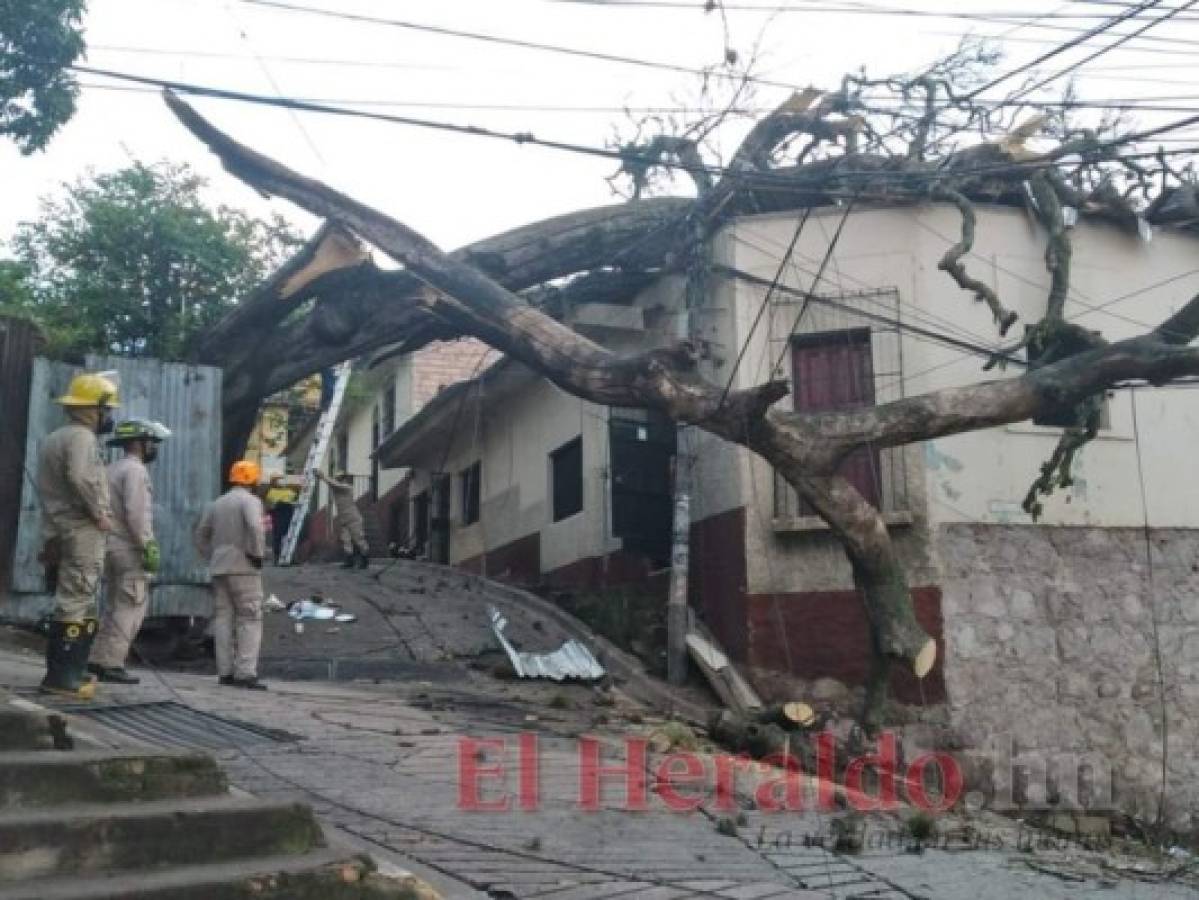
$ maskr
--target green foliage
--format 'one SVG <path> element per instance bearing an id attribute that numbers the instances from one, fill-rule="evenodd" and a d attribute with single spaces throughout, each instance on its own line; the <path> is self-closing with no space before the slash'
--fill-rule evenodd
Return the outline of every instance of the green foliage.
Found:
<path id="1" fill-rule="evenodd" d="M 206 182 L 184 165 L 138 163 L 113 173 L 89 175 L 66 187 L 63 197 L 44 200 L 39 220 L 22 223 L 10 245 L 18 261 L 0 269 L 0 302 L 40 322 L 49 337 L 52 352 L 69 357 L 92 352 L 179 359 L 191 335 L 215 322 L 240 298 L 249 294 L 300 241 L 280 218 L 265 222 L 228 207 L 209 208 L 199 196 Z M 17 286 L 5 290 L 5 270 Z"/>
<path id="2" fill-rule="evenodd" d="M 53 135 L 74 113 L 78 87 L 68 68 L 84 51 L 81 21 L 85 8 L 85 0 L 0 0 L 0 134 L 10 137 L 25 155 L 43 149 Z"/>

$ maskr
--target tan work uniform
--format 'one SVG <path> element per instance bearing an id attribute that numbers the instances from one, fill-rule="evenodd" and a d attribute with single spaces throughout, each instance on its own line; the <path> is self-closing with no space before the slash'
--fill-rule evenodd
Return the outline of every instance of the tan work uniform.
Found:
<path id="1" fill-rule="evenodd" d="M 215 603 L 213 630 L 218 676 L 242 679 L 255 679 L 261 642 L 263 590 L 260 571 L 251 563 L 251 558 L 262 559 L 265 553 L 264 517 L 262 502 L 244 487 L 236 486 L 207 506 L 195 532 L 196 545 L 202 556 L 209 560 Z"/>
<path id="2" fill-rule="evenodd" d="M 47 436 L 40 447 L 38 487 L 43 509 L 43 541 L 57 540 L 61 546 L 54 614 L 57 621 L 76 622 L 96 617 L 96 599 L 105 551 L 105 536 L 100 527 L 101 520 L 111 519 L 107 477 L 94 431 L 76 422 L 70 422 Z"/>
<path id="3" fill-rule="evenodd" d="M 150 475 L 145 465 L 137 456 L 129 454 L 107 467 L 114 526 L 107 538 L 105 565 L 106 592 L 99 631 L 89 661 L 106 668 L 123 667 L 131 644 L 140 629 L 147 611 L 150 574 L 143 568 L 143 549 L 154 537 L 152 522 L 153 495 Z"/>
<path id="4" fill-rule="evenodd" d="M 348 556 L 357 550 L 365 556 L 369 556 L 369 547 L 366 539 L 364 522 L 361 512 L 354 501 L 352 486 L 333 479 L 326 480 L 336 509 L 336 523 L 339 529 L 339 535 L 343 552 Z"/>

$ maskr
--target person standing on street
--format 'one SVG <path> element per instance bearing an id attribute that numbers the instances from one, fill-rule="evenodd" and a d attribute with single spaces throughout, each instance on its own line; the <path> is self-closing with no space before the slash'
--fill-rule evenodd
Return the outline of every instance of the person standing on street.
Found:
<path id="1" fill-rule="evenodd" d="M 112 431 L 112 410 L 120 405 L 115 381 L 103 374 L 85 373 L 73 377 L 66 394 L 57 400 L 70 421 L 46 437 L 40 449 L 37 487 L 43 510 L 43 547 L 41 558 L 46 567 L 48 588 L 55 592 L 55 608 L 49 630 L 43 691 L 90 700 L 96 686 L 85 670 L 97 627 L 96 598 L 105 552 L 105 534 L 114 528 L 107 479 L 96 436 Z"/>
<path id="2" fill-rule="evenodd" d="M 114 527 L 108 535 L 105 562 L 105 601 L 99 628 L 88 669 L 102 682 L 136 684 L 140 681 L 124 668 L 132 642 L 140 629 L 147 611 L 150 579 L 160 568 L 160 549 L 153 530 L 153 492 L 147 465 L 157 459 L 159 444 L 172 433 L 159 422 L 131 419 L 118 424 L 108 445 L 123 447 L 124 456 L 110 465 L 107 472 Z"/>
<path id="3" fill-rule="evenodd" d="M 195 543 L 202 557 L 208 560 L 215 600 L 213 631 L 219 684 L 258 690 L 267 688 L 256 676 L 262 635 L 263 591 L 261 571 L 265 554 L 264 514 L 262 501 L 252 492 L 262 477 L 259 466 L 248 459 L 233 463 L 229 474 L 230 490 L 207 506 L 195 530 Z"/>
<path id="4" fill-rule="evenodd" d="M 342 472 L 336 477 L 330 477 L 317 468 L 313 474 L 328 485 L 335 507 L 337 524 L 344 556 L 343 568 L 352 568 L 357 560 L 359 568 L 366 569 L 369 565 L 369 549 L 365 533 L 365 525 L 361 512 L 356 505 L 353 493 L 353 483 L 347 473 Z"/>

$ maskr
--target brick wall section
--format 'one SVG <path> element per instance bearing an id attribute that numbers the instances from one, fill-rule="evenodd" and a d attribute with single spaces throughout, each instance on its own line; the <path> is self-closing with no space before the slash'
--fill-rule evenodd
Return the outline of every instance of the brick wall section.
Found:
<path id="1" fill-rule="evenodd" d="M 856 590 L 749 595 L 745 600 L 750 666 L 789 674 L 804 680 L 832 678 L 849 687 L 865 685 L 870 663 L 869 625 L 863 600 Z M 898 666 L 893 667 L 890 684 L 891 696 L 903 703 L 922 705 L 945 702 L 945 685 L 942 664 L 944 657 L 940 590 L 935 587 L 917 587 L 911 591 L 918 621 L 938 642 L 937 663 L 921 685 L 911 673 Z"/>
<path id="2" fill-rule="evenodd" d="M 454 383 L 477 376 L 501 355 L 473 337 L 449 342 L 436 342 L 412 354 L 413 399 L 413 413 L 417 411 L 438 394 L 441 389 Z"/>
<path id="3" fill-rule="evenodd" d="M 746 511 L 743 506 L 692 523 L 691 530 L 689 583 L 689 603 L 697 610 L 713 634 L 735 661 L 746 661 L 748 651 L 745 598 L 747 581 L 745 546 Z"/>

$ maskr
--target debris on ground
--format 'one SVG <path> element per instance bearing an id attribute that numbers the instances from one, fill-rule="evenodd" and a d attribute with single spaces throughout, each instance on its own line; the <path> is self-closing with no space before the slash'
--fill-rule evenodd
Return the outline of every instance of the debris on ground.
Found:
<path id="1" fill-rule="evenodd" d="M 824 721 L 818 716 L 796 712 L 797 717 L 808 724 L 802 727 L 793 719 L 786 717 L 782 718 L 793 727 L 786 728 L 770 720 L 777 717 L 769 710 L 752 718 L 738 714 L 730 710 L 721 710 L 711 715 L 707 724 L 710 739 L 736 754 L 747 754 L 753 758 L 774 760 L 793 759 L 800 763 L 804 771 L 815 771 L 814 749 L 810 737 L 817 725 L 823 727 Z"/>
<path id="2" fill-rule="evenodd" d="M 755 714 L 763 705 L 756 692 L 738 671 L 712 635 L 697 622 L 693 622 L 686 636 L 686 646 L 690 656 L 725 706 L 743 716 Z"/>
<path id="3" fill-rule="evenodd" d="M 331 601 L 315 598 L 309 599 L 300 599 L 287 604 L 286 608 L 288 616 L 297 622 L 308 619 L 315 620 L 330 620 L 340 623 L 349 623 L 357 621 L 357 616 L 351 613 L 341 612 L 339 605 Z"/>
<path id="4" fill-rule="evenodd" d="M 518 651 L 503 633 L 508 621 L 495 606 L 489 606 L 488 611 L 492 626 L 492 630 L 508 657 L 516 674 L 522 678 L 547 678 L 554 681 L 560 681 L 570 678 L 585 680 L 598 680 L 606 674 L 604 669 L 586 646 L 573 638 L 568 640 L 557 650 L 550 653 L 540 654 Z"/>
<path id="5" fill-rule="evenodd" d="M 675 721 L 669 721 L 652 731 L 649 737 L 649 746 L 655 752 L 663 754 L 678 750 L 693 752 L 700 748 L 700 743 L 694 731 L 684 723 Z"/>

